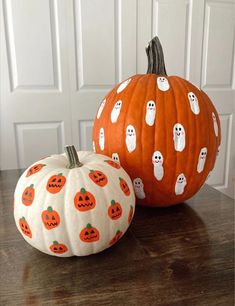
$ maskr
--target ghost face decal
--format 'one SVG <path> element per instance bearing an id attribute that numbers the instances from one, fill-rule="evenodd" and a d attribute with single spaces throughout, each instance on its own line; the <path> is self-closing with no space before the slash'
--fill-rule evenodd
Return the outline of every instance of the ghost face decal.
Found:
<path id="1" fill-rule="evenodd" d="M 133 181 L 133 183 L 135 194 L 138 199 L 144 199 L 146 196 L 144 190 L 144 185 L 141 178 L 135 178 Z"/>
<path id="2" fill-rule="evenodd" d="M 104 128 L 101 128 L 99 134 L 99 145 L 101 150 L 104 150 L 105 140 Z"/>
<path id="3" fill-rule="evenodd" d="M 212 118 L 213 122 L 214 130 L 216 137 L 218 136 L 218 126 L 216 116 L 214 112 L 212 112 Z"/>
<path id="4" fill-rule="evenodd" d="M 189 92 L 188 94 L 188 98 L 190 105 L 190 107 L 192 111 L 195 115 L 197 115 L 201 112 L 200 111 L 198 100 L 196 96 L 193 92 Z"/>
<path id="5" fill-rule="evenodd" d="M 200 173 L 203 171 L 205 165 L 207 153 L 207 149 L 208 148 L 204 147 L 200 150 L 198 161 L 197 168 L 197 172 Z"/>
<path id="6" fill-rule="evenodd" d="M 150 126 L 153 126 L 155 121 L 156 109 L 156 107 L 155 102 L 151 100 L 147 102 L 146 110 L 146 114 L 145 119 L 146 123 Z"/>
<path id="7" fill-rule="evenodd" d="M 163 156 L 160 151 L 155 151 L 152 156 L 152 161 L 154 169 L 154 175 L 157 180 L 161 181 L 164 175 L 163 160 Z"/>
<path id="8" fill-rule="evenodd" d="M 180 152 L 184 150 L 185 146 L 185 131 L 183 125 L 179 123 L 176 123 L 173 128 L 173 137 L 175 150 Z"/>
<path id="9" fill-rule="evenodd" d="M 118 153 L 112 153 L 112 159 L 116 162 L 120 164 L 120 159 Z"/>
<path id="10" fill-rule="evenodd" d="M 123 82 L 118 86 L 117 90 L 117 94 L 118 94 L 124 90 L 128 85 L 131 81 L 131 78 Z"/>
<path id="11" fill-rule="evenodd" d="M 184 193 L 184 189 L 186 185 L 187 184 L 185 175 L 182 173 L 178 175 L 175 186 L 175 193 L 176 195 L 180 195 Z"/>
<path id="12" fill-rule="evenodd" d="M 166 77 L 158 77 L 157 80 L 157 84 L 158 88 L 162 91 L 166 91 L 170 88 L 169 83 Z"/>
<path id="13" fill-rule="evenodd" d="M 101 103 L 98 110 L 97 115 L 97 119 L 99 119 L 101 115 L 105 105 L 106 101 L 106 99 L 104 99 Z"/>
<path id="14" fill-rule="evenodd" d="M 121 109 L 122 105 L 122 101 L 120 100 L 118 100 L 115 104 L 111 113 L 111 122 L 113 123 L 117 122 L 117 120 L 119 116 Z"/>
<path id="15" fill-rule="evenodd" d="M 129 152 L 133 152 L 136 148 L 136 132 L 134 126 L 130 125 L 128 125 L 126 129 L 126 143 L 127 149 Z"/>

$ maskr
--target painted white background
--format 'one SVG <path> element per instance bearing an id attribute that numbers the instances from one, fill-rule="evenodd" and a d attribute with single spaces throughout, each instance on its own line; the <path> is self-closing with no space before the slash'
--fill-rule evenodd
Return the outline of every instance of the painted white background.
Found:
<path id="1" fill-rule="evenodd" d="M 91 149 L 92 122 L 98 105 L 105 94 L 117 83 L 131 75 L 146 72 L 146 64 L 145 45 L 155 34 L 159 35 L 165 52 L 166 65 L 168 74 L 177 74 L 191 81 L 203 89 L 212 99 L 220 115 L 222 127 L 222 144 L 216 167 L 208 182 L 213 186 L 231 196 L 234 194 L 234 158 L 235 152 L 234 133 L 235 127 L 234 122 L 235 102 L 234 91 L 235 85 L 234 74 L 234 46 L 235 0 L 1 0 L 1 86 L 0 122 L 1 126 L 0 141 L 0 169 L 23 168 L 38 159 L 49 154 L 63 151 L 64 145 L 74 143 L 78 149 Z"/>

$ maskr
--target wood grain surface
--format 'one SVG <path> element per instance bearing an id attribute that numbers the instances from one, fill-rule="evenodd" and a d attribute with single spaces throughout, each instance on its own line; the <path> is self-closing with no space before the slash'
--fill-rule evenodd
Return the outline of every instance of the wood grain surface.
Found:
<path id="1" fill-rule="evenodd" d="M 204 186 L 200 192 L 185 204 L 163 209 L 153 209 L 138 207 L 132 224 L 126 235 L 113 247 L 99 254 L 86 257 L 57 258 L 41 253 L 26 243 L 16 228 L 13 217 L 13 194 L 16 183 L 21 172 L 14 170 L 0 172 L 0 305 L 121 305 L 222 305 L 229 306 L 234 304 L 234 201 L 208 186 Z"/>

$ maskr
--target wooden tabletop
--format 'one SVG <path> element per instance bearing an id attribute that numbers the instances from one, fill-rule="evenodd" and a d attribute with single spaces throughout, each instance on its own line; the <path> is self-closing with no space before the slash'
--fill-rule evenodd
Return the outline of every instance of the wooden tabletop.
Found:
<path id="1" fill-rule="evenodd" d="M 154 209 L 138 207 L 132 224 L 126 235 L 113 247 L 99 254 L 86 257 L 57 258 L 41 253 L 26 243 L 16 228 L 13 217 L 13 193 L 20 171 L 0 171 L 0 305 L 114 305 L 218 305 L 233 306 L 234 296 L 234 201 L 206 185 L 194 198 L 181 205 L 163 209 Z"/>

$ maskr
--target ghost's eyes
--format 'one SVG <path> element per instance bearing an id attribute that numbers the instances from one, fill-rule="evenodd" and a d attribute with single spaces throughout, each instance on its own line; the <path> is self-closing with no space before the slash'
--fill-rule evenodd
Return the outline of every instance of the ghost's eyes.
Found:
<path id="1" fill-rule="evenodd" d="M 178 128 L 176 126 L 175 130 L 178 131 Z"/>
<path id="2" fill-rule="evenodd" d="M 161 157 L 161 156 L 158 157 L 160 161 Z"/>
<path id="3" fill-rule="evenodd" d="M 181 127 L 179 127 L 179 131 L 181 131 Z"/>

